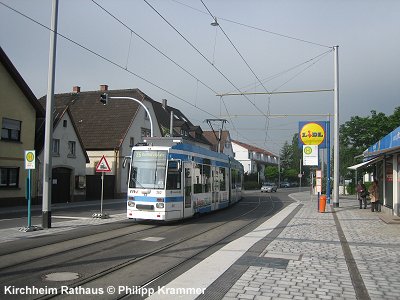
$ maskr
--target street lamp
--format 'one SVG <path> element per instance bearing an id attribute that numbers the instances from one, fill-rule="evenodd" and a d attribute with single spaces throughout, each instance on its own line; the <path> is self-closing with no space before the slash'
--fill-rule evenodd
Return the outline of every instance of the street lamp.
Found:
<path id="1" fill-rule="evenodd" d="M 103 105 L 107 105 L 110 98 L 111 99 L 118 99 L 131 100 L 136 102 L 142 106 L 145 110 L 148 116 L 149 116 L 150 124 L 150 137 L 154 137 L 153 127 L 153 123 L 151 115 L 148 109 L 142 102 L 137 99 L 130 97 L 109 97 L 107 93 L 103 93 L 100 97 L 100 101 Z"/>

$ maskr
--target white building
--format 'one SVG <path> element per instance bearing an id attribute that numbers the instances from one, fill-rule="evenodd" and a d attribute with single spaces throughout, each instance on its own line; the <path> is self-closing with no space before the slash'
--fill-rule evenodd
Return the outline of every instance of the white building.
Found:
<path id="1" fill-rule="evenodd" d="M 277 166 L 279 161 L 278 156 L 275 155 L 263 149 L 247 144 L 234 140 L 232 140 L 232 147 L 235 154 L 235 159 L 242 163 L 244 168 L 244 172 L 250 174 L 255 173 L 259 173 L 260 179 L 262 181 L 266 180 L 264 174 L 266 164 L 267 165 L 272 165 Z"/>

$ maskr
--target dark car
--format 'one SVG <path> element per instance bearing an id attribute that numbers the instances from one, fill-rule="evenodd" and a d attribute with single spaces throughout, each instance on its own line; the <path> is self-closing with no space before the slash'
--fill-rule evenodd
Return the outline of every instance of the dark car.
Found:
<path id="1" fill-rule="evenodd" d="M 281 182 L 280 185 L 281 188 L 286 188 L 290 187 L 290 183 L 288 182 Z"/>
<path id="2" fill-rule="evenodd" d="M 264 183 L 261 188 L 261 192 L 276 192 L 277 190 L 277 185 L 273 183 Z"/>

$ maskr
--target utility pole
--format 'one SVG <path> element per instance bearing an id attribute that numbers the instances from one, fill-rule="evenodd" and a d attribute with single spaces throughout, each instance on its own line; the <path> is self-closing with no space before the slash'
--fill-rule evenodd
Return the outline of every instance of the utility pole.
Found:
<path id="1" fill-rule="evenodd" d="M 208 123 L 212 130 L 215 136 L 218 143 L 217 146 L 217 152 L 220 153 L 221 151 L 221 141 L 222 133 L 224 125 L 227 121 L 226 119 L 206 119 L 207 124 Z M 218 137 L 212 125 L 212 122 L 221 122 L 221 126 L 219 130 Z"/>
<path id="2" fill-rule="evenodd" d="M 338 46 L 333 46 L 334 52 L 334 188 L 333 203 L 333 207 L 339 207 L 339 76 L 338 53 Z"/>
<path id="3" fill-rule="evenodd" d="M 53 129 L 53 110 L 54 94 L 55 72 L 56 51 L 57 31 L 58 7 L 58 0 L 53 0 L 52 5 L 52 13 L 50 37 L 49 63 L 48 74 L 48 88 L 46 100 L 45 138 L 43 173 L 43 183 L 42 206 L 42 228 L 51 228 L 51 207 L 52 177 L 52 151 Z"/>

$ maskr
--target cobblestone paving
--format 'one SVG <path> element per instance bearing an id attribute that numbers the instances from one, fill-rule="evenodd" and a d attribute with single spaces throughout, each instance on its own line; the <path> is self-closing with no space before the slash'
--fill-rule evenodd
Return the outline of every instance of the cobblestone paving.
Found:
<path id="1" fill-rule="evenodd" d="M 347 200 L 342 200 L 343 208 L 338 208 L 338 217 L 358 267 L 371 299 L 400 299 L 400 224 L 387 224 L 378 218 L 380 213 L 373 213 L 368 209 L 359 210 L 354 200 Z"/>
<path id="2" fill-rule="evenodd" d="M 305 193 L 299 193 L 295 196 L 304 205 L 277 238 L 269 244 L 262 254 L 265 257 L 273 257 L 290 258 L 286 269 L 259 267 L 250 266 L 240 279 L 232 287 L 223 299 L 319 299 L 356 299 L 356 295 L 342 249 L 333 217 L 330 207 L 326 213 L 317 213 L 316 198 L 310 200 L 310 196 Z M 400 225 L 387 224 L 380 220 L 378 214 L 374 214 L 369 210 L 358 210 L 358 201 L 341 199 L 340 208 L 336 208 L 337 215 L 351 250 L 371 299 L 400 299 Z"/>

